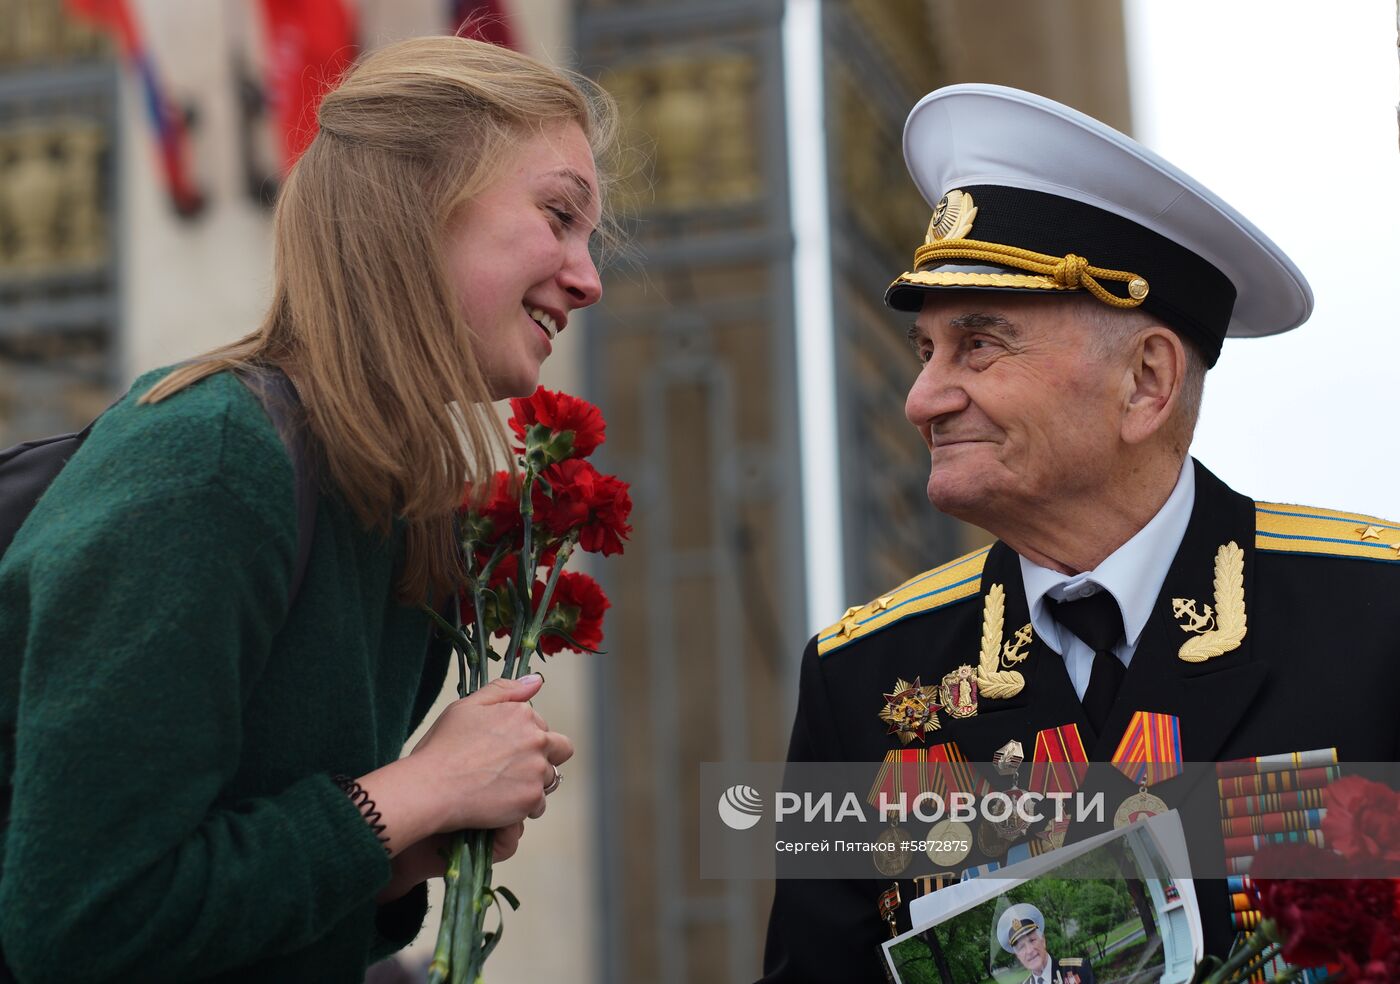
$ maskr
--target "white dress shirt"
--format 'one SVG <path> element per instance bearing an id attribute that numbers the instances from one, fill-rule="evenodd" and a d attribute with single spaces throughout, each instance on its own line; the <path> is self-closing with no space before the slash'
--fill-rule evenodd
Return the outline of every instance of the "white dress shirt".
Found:
<path id="1" fill-rule="evenodd" d="M 1126 668 L 1130 663 L 1142 633 L 1188 525 L 1194 502 L 1195 487 L 1193 462 L 1188 455 L 1172 493 L 1158 512 L 1140 531 L 1101 562 L 1094 570 L 1070 576 L 1040 566 L 1023 557 L 1019 558 L 1028 607 L 1035 635 L 1064 658 L 1070 680 L 1081 701 L 1089 682 L 1094 654 L 1090 647 L 1054 620 L 1045 601 L 1047 597 L 1058 602 L 1077 600 L 1105 590 L 1116 599 L 1123 619 L 1126 640 L 1113 650 Z"/>

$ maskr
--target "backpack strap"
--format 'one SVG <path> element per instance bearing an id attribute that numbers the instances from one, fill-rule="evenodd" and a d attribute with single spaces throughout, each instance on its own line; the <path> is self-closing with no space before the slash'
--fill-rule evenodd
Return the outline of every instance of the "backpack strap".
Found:
<path id="1" fill-rule="evenodd" d="M 318 503 L 318 481 L 316 464 L 306 429 L 302 405 L 294 384 L 280 368 L 273 366 L 261 366 L 235 373 L 241 382 L 258 398 L 287 449 L 293 468 L 298 541 L 295 564 L 289 597 L 289 605 L 295 601 L 306 572 L 314 533 Z"/>
<path id="2" fill-rule="evenodd" d="M 90 423 L 80 431 L 28 441 L 0 451 L 0 557 L 4 554 L 18 530 L 48 486 L 86 439 L 94 423 Z"/>

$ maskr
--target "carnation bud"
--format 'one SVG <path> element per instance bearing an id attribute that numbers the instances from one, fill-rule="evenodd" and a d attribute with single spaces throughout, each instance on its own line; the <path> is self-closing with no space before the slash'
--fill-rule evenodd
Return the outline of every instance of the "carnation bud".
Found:
<path id="1" fill-rule="evenodd" d="M 550 465 L 566 459 L 571 455 L 574 447 L 574 430 L 554 431 L 547 424 L 537 423 L 530 426 L 526 432 L 524 456 L 527 468 L 537 473 Z"/>

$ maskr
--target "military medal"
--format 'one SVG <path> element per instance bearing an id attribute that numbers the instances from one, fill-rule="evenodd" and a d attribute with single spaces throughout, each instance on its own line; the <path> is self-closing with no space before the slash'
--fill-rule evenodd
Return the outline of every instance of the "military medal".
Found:
<path id="1" fill-rule="evenodd" d="M 933 794 L 945 803 L 951 794 L 975 789 L 976 781 L 972 768 L 955 742 L 946 742 L 926 748 L 894 749 L 888 751 L 867 797 L 867 802 L 880 810 L 883 804 L 896 805 L 903 799 L 906 809 L 912 807 L 913 798 L 924 793 Z M 973 835 L 966 823 L 945 819 L 935 824 L 926 840 L 942 842 L 945 847 L 935 850 L 938 845 L 931 845 L 927 853 L 934 863 L 944 866 L 956 865 L 970 853 Z"/>
<path id="2" fill-rule="evenodd" d="M 889 726 L 888 734 L 898 736 L 902 744 L 909 744 L 916 740 L 920 741 L 940 727 L 937 698 L 938 688 L 933 686 L 922 686 L 920 677 L 916 677 L 912 684 L 897 678 L 893 691 L 883 695 L 885 703 L 879 713 L 879 718 Z"/>
<path id="3" fill-rule="evenodd" d="M 1110 761 L 1124 775 L 1139 786 L 1137 793 L 1128 796 L 1114 814 L 1114 828 L 1123 828 L 1133 823 L 1168 811 L 1170 807 L 1159 797 L 1147 791 L 1150 786 L 1179 775 L 1183 768 L 1179 720 L 1175 715 L 1137 710 Z"/>
<path id="4" fill-rule="evenodd" d="M 973 834 L 971 828 L 964 822 L 946 818 L 935 823 L 928 833 L 926 839 L 929 843 L 926 854 L 934 864 L 945 867 L 955 865 L 966 859 L 971 850 Z"/>
<path id="5" fill-rule="evenodd" d="M 978 823 L 976 838 L 979 852 L 990 858 L 1000 858 L 1006 853 L 1009 846 L 1009 841 L 1002 837 L 991 821 L 984 819 Z"/>
<path id="6" fill-rule="evenodd" d="M 889 927 L 892 938 L 898 937 L 898 933 L 896 921 L 896 914 L 901 903 L 901 897 L 898 883 L 894 883 L 878 897 L 878 910 L 881 918 Z"/>
<path id="7" fill-rule="evenodd" d="M 1012 785 L 1007 794 L 1010 801 L 1009 815 L 1002 820 L 993 822 L 993 826 L 999 836 L 1008 841 L 1014 841 L 1024 836 L 1032 823 L 1018 812 L 1019 801 L 1026 794 L 1019 787 L 1019 770 L 1024 761 L 1024 749 L 1018 741 L 1012 740 L 1004 745 L 993 754 L 992 761 L 999 774 L 1012 779 Z"/>
<path id="8" fill-rule="evenodd" d="M 911 841 L 909 833 L 898 826 L 892 815 L 888 819 L 889 826 L 877 840 L 878 848 L 874 851 L 873 862 L 876 870 L 885 877 L 896 878 L 909 868 L 912 858 L 912 853 L 908 846 Z"/>
<path id="9" fill-rule="evenodd" d="M 1029 785 L 1029 789 L 1046 797 L 1060 793 L 1071 793 L 1078 790 L 1087 775 L 1088 757 L 1076 724 L 1070 723 L 1057 728 L 1041 730 L 1036 736 Z M 1038 836 L 1048 850 L 1062 847 L 1065 841 L 1069 820 L 1057 815 L 1051 819 L 1049 826 Z"/>
<path id="10" fill-rule="evenodd" d="M 1161 798 L 1147 791 L 1146 785 L 1139 787 L 1139 792 L 1128 797 L 1121 803 L 1114 815 L 1114 828 L 1124 828 L 1136 822 L 1167 812 L 1170 808 Z"/>
<path id="11" fill-rule="evenodd" d="M 953 718 L 968 718 L 976 715 L 978 708 L 978 681 L 976 672 L 971 665 L 964 664 L 943 676 L 939 690 L 939 694 L 944 710 Z"/>

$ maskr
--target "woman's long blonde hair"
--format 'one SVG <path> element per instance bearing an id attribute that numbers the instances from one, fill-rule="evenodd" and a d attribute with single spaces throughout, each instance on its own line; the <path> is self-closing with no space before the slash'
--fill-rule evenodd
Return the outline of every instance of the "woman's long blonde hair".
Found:
<path id="1" fill-rule="evenodd" d="M 396 515 L 406 522 L 406 559 L 397 592 L 410 603 L 450 589 L 460 577 L 450 526 L 467 480 L 479 488 L 508 444 L 477 362 L 473 333 L 464 322 L 447 276 L 441 250 L 449 216 L 490 182 L 522 140 L 554 124 L 577 123 L 599 156 L 611 145 L 617 116 L 611 99 L 590 81 L 502 47 L 457 37 L 430 37 L 399 42 L 367 55 L 319 105 L 319 131 L 286 180 L 276 207 L 274 289 L 270 310 L 258 330 L 173 371 L 141 399 L 155 403 L 216 372 L 269 363 L 285 369 L 299 391 L 322 467 L 321 480 L 339 492 L 365 527 L 387 533 Z"/>

